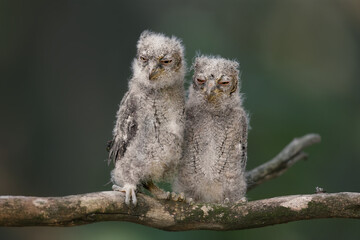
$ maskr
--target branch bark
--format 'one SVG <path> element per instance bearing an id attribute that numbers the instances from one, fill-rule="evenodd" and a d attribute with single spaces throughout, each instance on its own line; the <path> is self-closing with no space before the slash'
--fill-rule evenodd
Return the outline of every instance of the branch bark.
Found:
<path id="1" fill-rule="evenodd" d="M 321 141 L 320 135 L 316 134 L 308 134 L 300 138 L 296 138 L 285 147 L 279 154 L 269 161 L 247 172 L 246 171 L 246 175 L 248 186 L 248 191 L 260 184 L 264 182 L 279 176 L 283 174 L 287 170 L 297 162 L 308 157 L 308 155 L 302 151 L 305 148 Z"/>
<path id="2" fill-rule="evenodd" d="M 204 229 L 217 230 L 233 230 L 253 228 L 307 219 L 330 218 L 351 218 L 360 219 L 360 193 L 335 193 L 331 194 L 321 193 L 309 195 L 299 195 L 279 197 L 229 205 L 209 204 L 198 204 L 190 205 L 183 202 L 177 202 L 166 200 L 159 200 L 138 192 L 138 206 L 130 207 L 124 204 L 124 193 L 112 191 L 67 196 L 63 197 L 35 197 L 13 196 L 0 196 L 0 226 L 73 226 L 103 221 L 128 221 L 160 229 L 172 231 L 178 231 Z M 320 136 L 316 134 L 309 134 L 300 138 L 295 139 L 282 150 L 278 155 L 268 162 L 246 173 L 250 189 L 268 180 L 279 176 L 297 162 L 307 156 L 302 150 L 308 146 L 320 142 Z M 150 186 L 149 190 L 157 196 L 160 192 Z"/>
<path id="3" fill-rule="evenodd" d="M 324 218 L 351 218 L 360 219 L 360 193 L 349 193 L 349 192 L 329 194 L 296 195 L 266 199 L 231 205 L 203 204 L 189 205 L 183 202 L 176 202 L 164 200 L 157 200 L 144 194 L 138 194 L 138 206 L 134 208 L 127 207 L 124 203 L 124 196 L 121 192 L 109 191 L 61 197 L 39 197 L 5 196 L 0 197 L 0 226 L 73 226 L 103 221 L 128 221 L 164 230 L 175 231 L 206 229 L 217 230 L 233 230 L 254 228 L 300 220 Z"/>

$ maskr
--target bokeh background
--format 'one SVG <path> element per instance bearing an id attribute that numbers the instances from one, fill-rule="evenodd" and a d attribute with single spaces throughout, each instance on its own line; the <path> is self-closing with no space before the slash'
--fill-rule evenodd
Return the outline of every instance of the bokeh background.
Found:
<path id="1" fill-rule="evenodd" d="M 109 173 L 112 167 L 106 164 L 106 142 L 110 139 L 118 105 L 127 88 L 127 82 L 131 74 L 130 64 L 136 53 L 136 42 L 142 30 L 149 29 L 182 38 L 186 48 L 186 59 L 190 65 L 197 51 L 239 60 L 241 64 L 242 90 L 246 95 L 245 107 L 250 112 L 252 129 L 249 134 L 248 170 L 272 158 L 293 138 L 312 132 L 320 133 L 324 141 L 307 149 L 310 159 L 299 163 L 279 178 L 265 183 L 248 193 L 250 200 L 286 195 L 313 193 L 317 185 L 330 192 L 349 191 L 360 192 L 359 170 L 360 166 L 360 2 L 356 0 L 313 0 L 171 1 L 119 1 L 111 0 L 34 1 L 0 0 L 0 195 L 21 195 L 56 196 L 110 190 Z M 0 228 L 0 239 L 184 239 L 198 238 L 209 239 L 357 239 L 360 235 L 359 220 L 326 219 L 297 222 L 257 229 L 227 232 L 199 231 L 170 233 L 126 222 L 108 222 L 69 228 L 30 227 L 24 228 Z M 189 82 L 192 73 L 187 76 Z"/>

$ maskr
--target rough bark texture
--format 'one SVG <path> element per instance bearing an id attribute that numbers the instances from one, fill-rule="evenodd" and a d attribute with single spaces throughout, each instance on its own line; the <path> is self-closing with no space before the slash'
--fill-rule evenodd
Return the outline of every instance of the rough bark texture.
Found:
<path id="1" fill-rule="evenodd" d="M 0 226 L 73 226 L 103 221 L 128 221 L 160 229 L 172 231 L 178 231 L 202 229 L 221 230 L 232 230 L 253 228 L 307 219 L 330 218 L 353 218 L 360 219 L 360 193 L 335 193 L 331 194 L 321 193 L 309 195 L 299 195 L 279 197 L 229 205 L 209 204 L 198 204 L 190 205 L 183 202 L 178 202 L 167 200 L 161 200 L 139 193 L 138 198 L 138 206 L 130 207 L 124 204 L 124 197 L 123 193 L 111 191 L 59 197 L 35 197 L 13 196 L 0 196 Z M 309 134 L 300 138 L 295 139 L 282 150 L 278 155 L 268 162 L 248 172 L 249 189 L 255 187 L 263 182 L 280 175 L 298 161 L 307 156 L 301 149 L 320 141 L 320 136 L 316 134 Z M 167 195 L 153 185 L 147 189 L 156 196 L 166 197 Z"/>
<path id="2" fill-rule="evenodd" d="M 118 192 L 110 191 L 61 197 L 38 197 L 4 196 L 0 197 L 0 226 L 72 226 L 104 221 L 129 221 L 160 229 L 172 231 L 179 231 L 200 229 L 223 230 L 232 230 L 253 228 L 307 219 L 330 218 L 355 218 L 360 219 L 360 193 L 347 193 L 299 195 L 279 197 L 236 204 L 232 205 L 202 204 L 189 205 L 183 202 L 176 202 L 165 200 L 158 200 L 142 194 L 138 194 L 138 206 L 134 208 L 124 205 L 124 195 Z"/>

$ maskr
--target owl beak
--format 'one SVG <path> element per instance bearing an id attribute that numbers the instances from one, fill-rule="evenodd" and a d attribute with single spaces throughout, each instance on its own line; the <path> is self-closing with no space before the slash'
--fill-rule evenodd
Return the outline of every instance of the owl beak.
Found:
<path id="1" fill-rule="evenodd" d="M 211 97 L 213 94 L 214 96 L 215 84 L 213 81 L 209 81 L 208 84 L 206 91 L 206 95 L 209 97 Z"/>
<path id="2" fill-rule="evenodd" d="M 159 77 L 164 70 L 161 66 L 157 65 L 150 71 L 149 78 L 149 80 L 153 80 Z"/>

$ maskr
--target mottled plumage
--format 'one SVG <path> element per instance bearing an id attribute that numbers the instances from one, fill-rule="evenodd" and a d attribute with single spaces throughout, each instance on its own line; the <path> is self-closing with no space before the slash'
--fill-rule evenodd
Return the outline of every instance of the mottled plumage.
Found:
<path id="1" fill-rule="evenodd" d="M 189 98 L 186 104 L 186 117 L 183 158 L 180 162 L 178 175 L 173 186 L 175 191 L 185 193 L 186 198 L 193 198 L 194 201 L 223 203 L 239 201 L 244 198 L 246 192 L 245 171 L 247 155 L 248 116 L 242 106 L 242 100 L 239 91 L 239 71 L 237 62 L 218 57 L 199 56 L 195 59 L 193 83 L 190 87 Z"/>
<path id="2" fill-rule="evenodd" d="M 167 37 L 162 34 L 145 31 L 141 35 L 137 45 L 137 55 L 132 64 L 133 75 L 129 82 L 129 89 L 121 101 L 113 134 L 114 138 L 109 145 L 109 160 L 115 161 L 115 167 L 111 174 L 111 179 L 114 184 L 113 189 L 127 193 L 125 201 L 128 205 L 131 197 L 136 206 L 136 190 L 139 185 L 155 180 L 161 180 L 172 175 L 180 158 L 183 140 L 184 116 L 184 94 L 183 83 L 186 66 L 184 60 L 184 50 L 180 40 L 174 37 Z"/>

